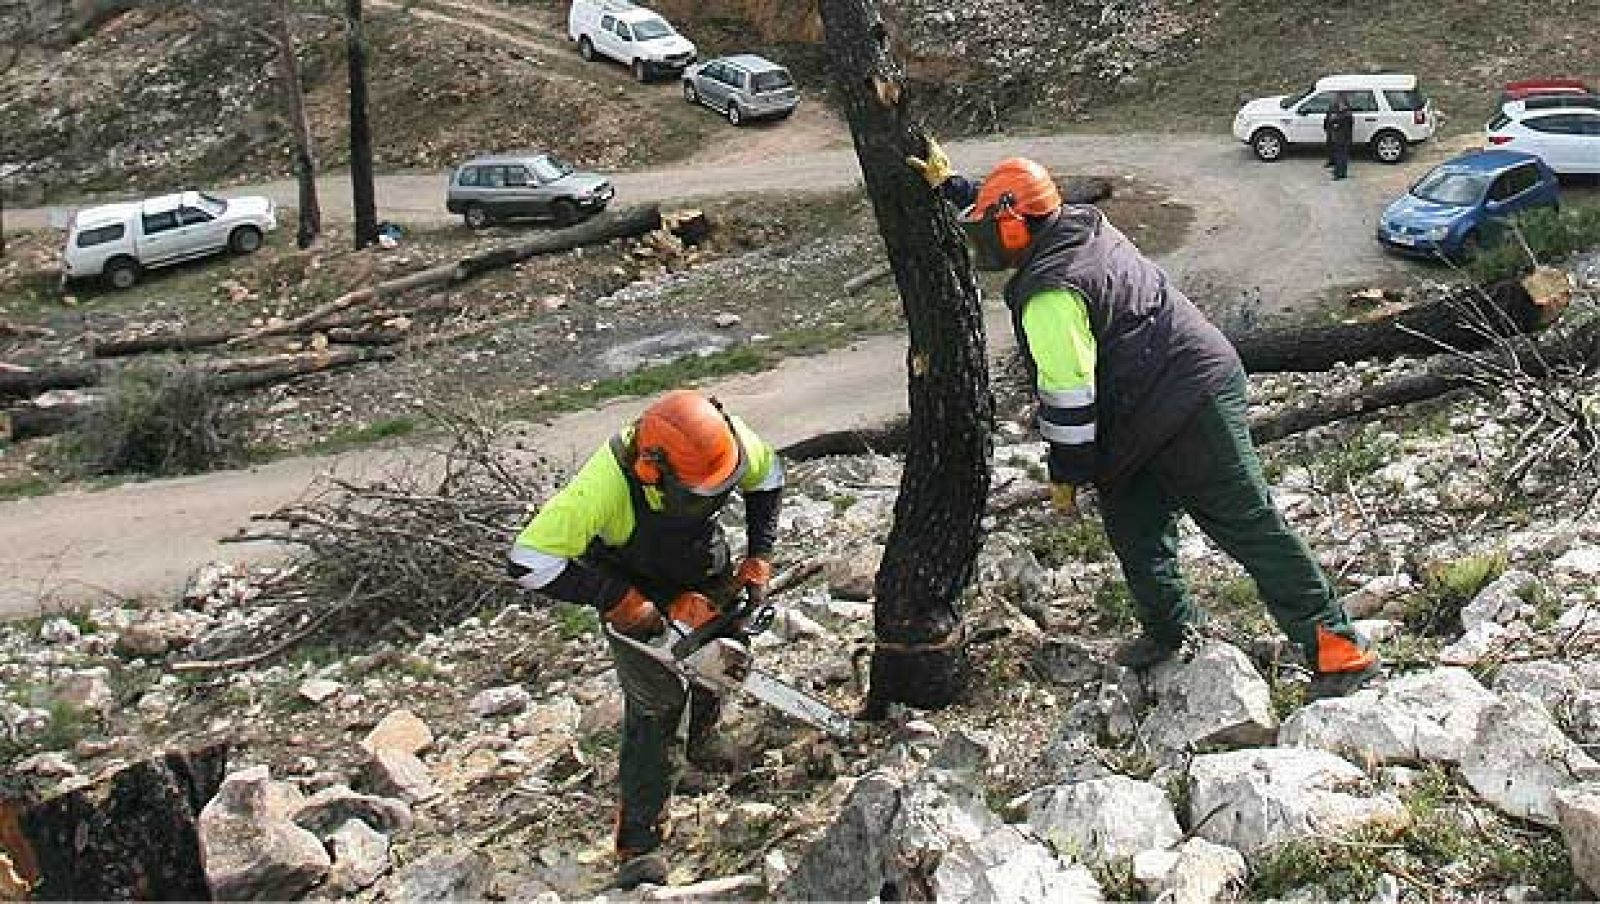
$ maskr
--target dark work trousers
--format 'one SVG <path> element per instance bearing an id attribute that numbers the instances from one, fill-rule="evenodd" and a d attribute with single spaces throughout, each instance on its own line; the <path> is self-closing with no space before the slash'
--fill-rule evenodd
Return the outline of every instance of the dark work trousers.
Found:
<path id="1" fill-rule="evenodd" d="M 620 810 L 615 843 L 620 854 L 635 855 L 655 850 L 661 844 L 665 807 L 682 774 L 686 749 L 708 737 L 720 716 L 720 699 L 702 687 L 691 687 L 678 675 L 644 653 L 608 636 L 625 703 L 619 757 Z"/>
<path id="2" fill-rule="evenodd" d="M 1332 179 L 1346 179 L 1351 156 L 1351 144 L 1344 141 L 1333 141 L 1331 147 L 1331 152 L 1333 167 Z"/>
<path id="3" fill-rule="evenodd" d="M 1316 667 L 1318 624 L 1353 640 L 1356 636 L 1314 557 L 1276 508 L 1248 432 L 1245 374 L 1241 371 L 1195 414 L 1142 468 L 1101 494 L 1101 510 L 1108 537 L 1119 559 L 1145 633 L 1158 642 L 1176 645 L 1186 624 L 1203 622 L 1204 616 L 1189 592 L 1178 563 L 1178 519 L 1186 512 L 1213 542 L 1248 570 L 1273 619 Z"/>

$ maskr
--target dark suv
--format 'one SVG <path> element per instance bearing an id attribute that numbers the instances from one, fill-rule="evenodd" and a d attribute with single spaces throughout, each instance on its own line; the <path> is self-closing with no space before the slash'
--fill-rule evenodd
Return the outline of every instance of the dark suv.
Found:
<path id="1" fill-rule="evenodd" d="M 531 218 L 552 220 L 560 226 L 578 222 L 583 216 L 603 210 L 616 194 L 613 185 L 602 175 L 574 170 L 570 165 L 550 154 L 529 153 L 481 157 L 466 162 L 456 169 L 449 183 L 446 206 L 449 212 L 462 215 L 469 228 L 480 229 L 504 219 Z"/>

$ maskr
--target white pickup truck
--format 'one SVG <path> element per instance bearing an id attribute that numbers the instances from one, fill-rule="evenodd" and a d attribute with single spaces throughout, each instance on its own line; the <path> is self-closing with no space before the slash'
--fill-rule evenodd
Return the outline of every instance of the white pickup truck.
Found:
<path id="1" fill-rule="evenodd" d="M 678 73 L 694 62 L 698 56 L 695 45 L 677 33 L 665 19 L 650 10 L 625 0 L 574 0 L 569 11 L 568 32 L 586 62 L 606 56 L 629 67 L 637 81 L 644 82 L 661 72 Z"/>
<path id="2" fill-rule="evenodd" d="M 236 253 L 252 253 L 261 247 L 266 233 L 276 230 L 276 210 L 270 199 L 254 196 L 223 199 L 196 190 L 138 201 L 103 205 L 78 211 L 71 222 L 64 257 L 64 276 L 69 280 L 101 277 L 114 289 L 132 288 L 142 271 L 230 250 Z"/>

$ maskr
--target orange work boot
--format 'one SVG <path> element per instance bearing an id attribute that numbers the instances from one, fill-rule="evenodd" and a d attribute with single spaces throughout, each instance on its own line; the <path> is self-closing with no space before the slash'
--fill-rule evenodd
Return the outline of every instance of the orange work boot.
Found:
<path id="1" fill-rule="evenodd" d="M 1360 688 L 1381 672 L 1381 658 L 1372 650 L 1366 638 L 1357 633 L 1353 639 L 1334 632 L 1319 624 L 1317 631 L 1316 673 L 1308 690 L 1308 701 L 1348 695 Z"/>

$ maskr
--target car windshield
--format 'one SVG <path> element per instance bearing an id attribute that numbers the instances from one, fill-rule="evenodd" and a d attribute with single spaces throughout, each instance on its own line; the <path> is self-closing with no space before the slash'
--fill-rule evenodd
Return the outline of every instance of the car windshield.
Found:
<path id="1" fill-rule="evenodd" d="M 197 206 L 204 210 L 214 218 L 222 215 L 227 207 L 227 201 L 202 192 L 198 196 Z"/>
<path id="2" fill-rule="evenodd" d="M 674 33 L 664 20 L 647 20 L 633 23 L 633 29 L 636 40 L 642 41 L 651 40 L 667 37 Z"/>
<path id="3" fill-rule="evenodd" d="M 1417 183 L 1410 193 L 1423 200 L 1453 206 L 1469 206 L 1477 204 L 1483 196 L 1489 181 L 1488 174 L 1447 169 L 1435 169 Z"/>
<path id="4" fill-rule="evenodd" d="M 1307 89 L 1287 96 L 1280 102 L 1280 107 L 1284 109 L 1289 109 L 1297 104 L 1303 99 L 1312 93 L 1312 89 Z"/>
<path id="5" fill-rule="evenodd" d="M 774 70 L 756 73 L 753 78 L 753 90 L 758 93 L 768 92 L 788 88 L 794 84 L 789 72 L 782 70 Z"/>
<path id="6" fill-rule="evenodd" d="M 553 155 L 534 158 L 532 164 L 535 174 L 541 182 L 551 182 L 570 174 L 573 170 L 571 166 Z"/>

